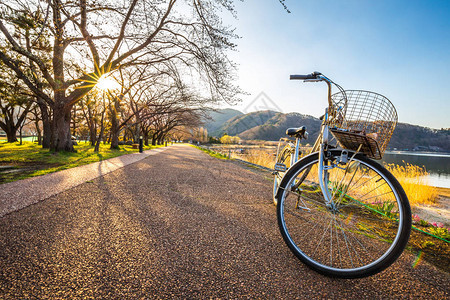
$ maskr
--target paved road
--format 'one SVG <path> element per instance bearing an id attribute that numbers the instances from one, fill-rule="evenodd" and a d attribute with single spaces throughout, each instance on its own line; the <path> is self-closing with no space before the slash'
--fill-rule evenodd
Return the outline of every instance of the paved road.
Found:
<path id="1" fill-rule="evenodd" d="M 371 299 L 402 298 L 449 299 L 450 276 L 424 263 L 412 268 L 413 257 L 406 254 L 388 270 L 369 278 L 354 280 L 341 280 L 324 277 L 308 269 L 293 256 L 283 242 L 276 225 L 275 207 L 271 203 L 271 185 L 266 175 L 233 162 L 215 159 L 194 148 L 186 146 L 173 146 L 167 150 L 60 193 L 38 203 L 0 218 L 0 299 L 60 299 L 93 298 L 97 299 L 242 298 L 292 299 L 297 298 L 338 298 Z"/>
<path id="2" fill-rule="evenodd" d="M 136 162 L 145 158 L 159 153 L 168 148 L 157 148 L 155 149 L 147 150 L 142 153 L 133 153 L 81 166 L 76 167 L 53 173 L 4 184 L 1 185 L 0 202 L 0 217 L 12 212 L 23 208 L 58 194 L 64 191 L 123 167 L 129 164 Z"/>

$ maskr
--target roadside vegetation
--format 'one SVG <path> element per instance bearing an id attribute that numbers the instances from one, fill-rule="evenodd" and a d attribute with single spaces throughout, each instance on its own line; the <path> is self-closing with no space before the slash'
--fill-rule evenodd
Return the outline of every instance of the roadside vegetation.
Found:
<path id="1" fill-rule="evenodd" d="M 262 149 L 252 149 L 254 150 L 250 150 L 244 155 L 242 155 L 241 159 L 243 159 L 249 162 L 259 165 L 267 167 L 273 169 L 275 160 L 275 157 L 276 153 L 272 153 L 266 150 Z"/>
<path id="2" fill-rule="evenodd" d="M 132 145 L 119 146 L 119 149 L 110 149 L 110 144 L 100 143 L 99 151 L 95 153 L 94 148 L 89 142 L 79 142 L 74 147 L 77 152 L 72 152 L 64 151 L 56 152 L 45 149 L 33 142 L 23 142 L 21 146 L 18 142 L 14 143 L 0 142 L 0 183 L 4 183 L 41 175 L 79 166 L 139 151 L 139 149 L 133 149 Z M 144 146 L 144 150 L 155 148 L 160 146 Z"/>
<path id="3" fill-rule="evenodd" d="M 384 165 L 399 181 L 405 191 L 407 195 L 411 205 L 422 204 L 431 204 L 435 203 L 438 196 L 437 188 L 428 185 L 428 181 L 427 176 L 429 174 L 424 167 L 416 166 L 405 162 L 403 166 L 394 164 L 390 164 Z"/>
<path id="4" fill-rule="evenodd" d="M 397 179 L 405 190 L 411 205 L 435 204 L 438 197 L 438 189 L 432 186 L 428 185 L 427 175 L 429 174 L 424 167 L 417 166 L 407 163 L 403 165 L 391 164 L 386 164 L 385 166 Z M 233 153 L 234 157 L 240 158 L 255 164 L 261 165 L 269 168 L 273 168 L 276 152 L 274 149 L 268 149 L 261 148 L 246 150 L 244 154 L 239 154 Z"/>
<path id="5" fill-rule="evenodd" d="M 193 145 L 192 146 L 204 152 L 213 157 L 215 157 L 221 159 L 227 159 L 229 158 L 225 155 L 208 149 L 201 147 Z"/>

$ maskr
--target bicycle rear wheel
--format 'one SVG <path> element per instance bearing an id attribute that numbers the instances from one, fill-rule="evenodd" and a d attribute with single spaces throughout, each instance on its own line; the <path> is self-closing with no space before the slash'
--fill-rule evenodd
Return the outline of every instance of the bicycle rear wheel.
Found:
<path id="1" fill-rule="evenodd" d="M 327 162 L 327 170 L 324 175 L 325 183 L 332 198 L 333 205 L 326 206 L 318 179 L 318 170 L 319 154 L 314 153 L 302 159 L 287 172 L 280 185 L 277 197 L 278 201 L 277 210 L 278 224 L 284 240 L 294 254 L 309 267 L 325 275 L 344 278 L 357 278 L 371 275 L 383 270 L 393 263 L 403 251 L 409 238 L 411 223 L 411 211 L 406 195 L 397 180 L 384 167 L 360 154 L 356 155 L 350 162 L 338 164 L 342 150 L 331 150 Z"/>
<path id="2" fill-rule="evenodd" d="M 275 164 L 277 165 L 280 164 L 285 166 L 286 170 L 290 168 L 291 162 L 291 157 L 293 153 L 294 150 L 290 144 L 286 144 L 277 156 Z M 273 172 L 274 176 L 273 189 L 273 201 L 276 206 L 277 204 L 276 195 L 279 186 L 283 177 L 286 172 L 280 171 L 281 170 L 277 170 Z"/>

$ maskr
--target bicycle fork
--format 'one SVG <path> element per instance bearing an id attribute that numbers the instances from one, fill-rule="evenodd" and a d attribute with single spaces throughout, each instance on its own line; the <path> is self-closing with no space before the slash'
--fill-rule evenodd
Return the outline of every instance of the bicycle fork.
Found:
<path id="1" fill-rule="evenodd" d="M 325 203 L 328 208 L 333 209 L 334 205 L 332 201 L 332 197 L 330 191 L 328 187 L 328 170 L 329 166 L 326 163 L 325 157 L 324 157 L 326 153 L 326 148 L 325 150 L 326 145 L 323 144 L 320 146 L 319 155 L 318 175 L 319 183 L 320 187 L 325 200 Z"/>
<path id="2" fill-rule="evenodd" d="M 352 157 L 348 157 L 348 153 L 345 149 L 341 152 L 341 156 L 338 158 L 339 162 L 347 166 L 341 169 L 345 172 L 339 183 L 335 188 L 336 189 L 332 196 L 329 186 L 328 188 L 329 176 L 329 170 L 336 168 L 341 168 L 335 164 L 328 164 L 327 151 L 329 135 L 329 131 L 328 126 L 325 125 L 322 132 L 322 142 L 320 146 L 319 153 L 318 178 L 320 187 L 324 198 L 326 207 L 333 211 L 337 211 L 337 207 L 339 203 L 342 199 L 347 191 L 348 187 L 353 180 L 356 174 L 357 168 L 358 170 L 359 163 L 353 164 L 353 160 L 355 156 L 361 149 L 362 145 L 360 145 Z M 340 191 L 340 197 L 335 201 L 332 200 L 336 195 L 336 193 L 341 185 L 344 181 L 345 177 L 350 174 L 351 178 L 347 183 L 347 187 Z"/>
<path id="3" fill-rule="evenodd" d="M 332 196 L 328 187 L 328 169 L 333 168 L 333 166 L 329 166 L 326 158 L 325 157 L 328 149 L 329 136 L 329 132 L 328 125 L 326 125 L 328 117 L 328 111 L 326 111 L 324 118 L 325 118 L 324 123 L 322 130 L 322 139 L 319 150 L 319 155 L 318 176 L 319 184 L 324 198 L 326 207 L 334 211 L 336 208 L 332 200 Z"/>
<path id="4" fill-rule="evenodd" d="M 329 134 L 328 125 L 323 125 L 320 135 L 321 135 L 321 142 L 319 145 L 319 156 L 318 175 L 320 188 L 325 200 L 326 207 L 334 211 L 336 208 L 332 200 L 332 196 L 328 188 L 328 169 L 335 167 L 333 166 L 328 166 L 325 156 L 327 152 Z M 296 183 L 294 181 L 291 185 L 291 190 L 297 190 L 309 174 L 311 167 L 305 171 Z M 299 192 L 297 201 L 296 206 L 297 209 L 310 210 L 305 206 L 300 205 L 301 197 L 302 190 L 297 192 Z M 318 140 L 314 146 L 313 150 L 315 149 L 320 141 Z"/>

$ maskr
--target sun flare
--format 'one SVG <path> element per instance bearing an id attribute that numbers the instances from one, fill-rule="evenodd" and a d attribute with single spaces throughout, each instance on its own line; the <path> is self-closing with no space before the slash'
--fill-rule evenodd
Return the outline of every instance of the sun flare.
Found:
<path id="1" fill-rule="evenodd" d="M 113 90 L 118 89 L 120 88 L 120 84 L 112 78 L 104 74 L 98 80 L 95 87 L 101 90 Z"/>

